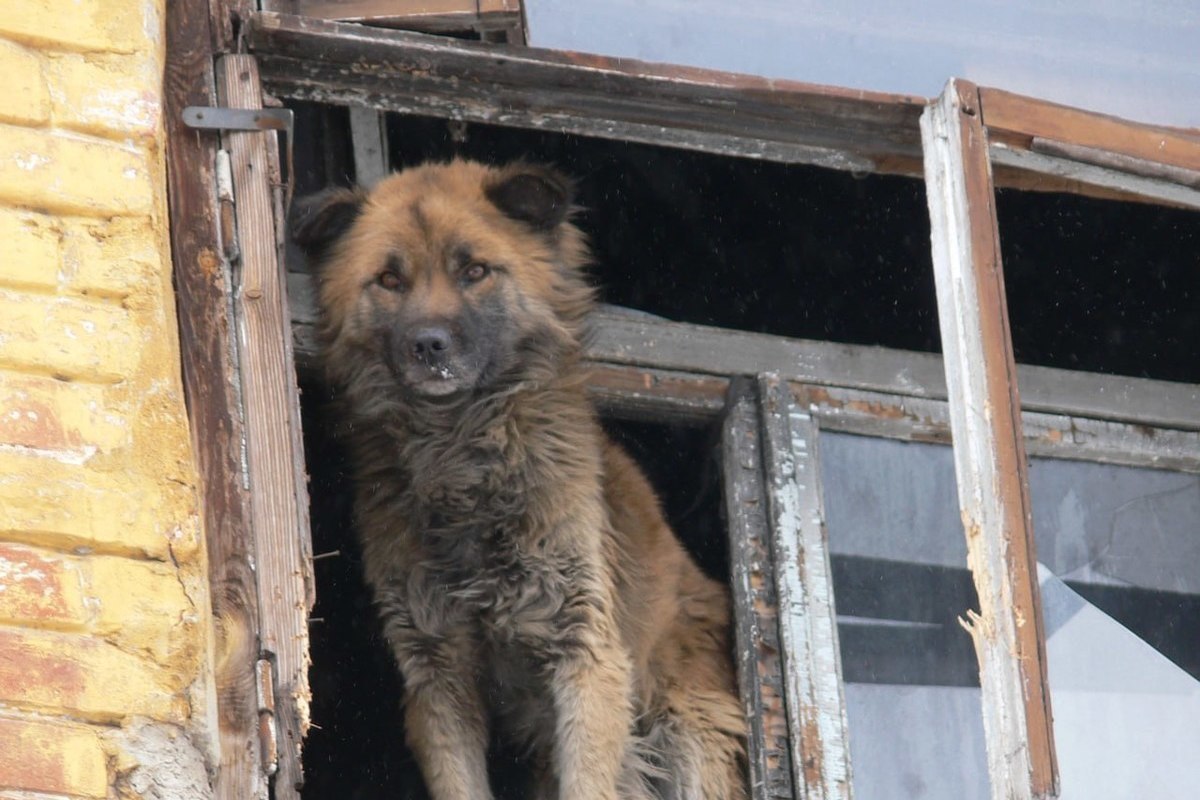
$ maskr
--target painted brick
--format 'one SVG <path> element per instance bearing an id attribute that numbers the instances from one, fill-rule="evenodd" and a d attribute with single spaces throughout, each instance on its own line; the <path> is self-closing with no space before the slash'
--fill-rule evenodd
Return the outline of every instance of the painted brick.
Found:
<path id="1" fill-rule="evenodd" d="M 165 496 L 165 488 L 144 476 L 131 472 L 105 473 L 29 453 L 0 451 L 0 539 L 67 550 L 92 551 L 121 555 L 191 562 L 199 549 L 193 518 L 183 516 L 187 508 Z"/>
<path id="2" fill-rule="evenodd" d="M 130 409 L 129 403 L 122 406 L 115 401 L 116 391 L 99 385 L 58 380 L 48 377 L 0 371 L 0 443 L 39 450 L 71 452 L 83 459 L 95 452 L 104 453 L 128 444 L 130 423 L 121 415 Z"/>
<path id="3" fill-rule="evenodd" d="M 76 50 L 122 52 L 156 46 L 149 36 L 159 36 L 159 4 L 154 2 L 114 2 L 110 0 L 75 0 L 66 6 L 59 0 L 5 0 L 5 14 L 0 15 L 0 33 L 10 38 L 37 45 Z"/>
<path id="4" fill-rule="evenodd" d="M 0 41 L 0 73 L 5 74 L 5 100 L 0 105 L 0 121 L 13 122 L 20 124 L 41 125 L 49 121 L 51 105 L 42 69 L 42 61 L 37 54 L 10 42 Z"/>
<path id="5" fill-rule="evenodd" d="M 191 677 L 162 668 L 147 660 L 134 656 L 103 640 L 75 634 L 38 630 L 0 628 L 0 703 L 23 710 L 66 713 L 76 718 L 97 722 L 116 722 L 137 716 L 169 721 L 181 720 L 187 717 L 186 699 L 179 694 Z"/>
<path id="6" fill-rule="evenodd" d="M 82 629 L 90 614 L 86 608 L 77 565 L 69 560 L 25 546 L 0 542 L 0 622 L 29 624 L 40 627 L 52 627 Z"/>
<path id="7" fill-rule="evenodd" d="M 0 290 L 0 360 L 14 366 L 74 379 L 113 383 L 131 376 L 139 361 L 141 338 L 146 335 L 129 312 L 117 305 Z"/>
<path id="8" fill-rule="evenodd" d="M 158 133 L 161 112 L 159 89 L 161 67 L 152 54 L 96 56 L 73 53 L 49 56 L 44 64 L 54 121 L 57 126 L 104 135 L 131 136 L 138 139 L 150 139 Z"/>
<path id="9" fill-rule="evenodd" d="M 28 627 L 93 633 L 127 652 L 149 656 L 158 664 L 194 669 L 198 655 L 196 648 L 198 613 L 183 588 L 180 575 L 172 565 L 110 556 L 75 557 L 19 544 L 0 542 L 0 622 Z"/>
<path id="10" fill-rule="evenodd" d="M 86 726 L 10 717 L 0 717 L 0 789 L 46 792 L 91 798 L 103 798 L 107 796 L 108 775 L 105 749 L 100 738 L 94 730 Z"/>
<path id="11" fill-rule="evenodd" d="M 57 285 L 60 266 L 59 231 L 53 219 L 45 215 L 14 209 L 0 207 L 0 285 L 15 287 L 53 288 Z"/>
<path id="12" fill-rule="evenodd" d="M 84 218 L 65 218 L 62 222 L 62 274 L 74 290 L 84 293 L 122 298 L 137 290 L 153 285 L 157 290 L 162 285 L 149 283 L 167 270 L 159 238 L 149 217 L 116 217 L 103 220 Z"/>
<path id="13" fill-rule="evenodd" d="M 154 177 L 145 153 L 133 148 L 76 134 L 58 133 L 0 124 L 0 200 L 13 205 L 70 213 L 93 214 L 99 216 L 119 214 L 148 214 L 153 207 Z"/>

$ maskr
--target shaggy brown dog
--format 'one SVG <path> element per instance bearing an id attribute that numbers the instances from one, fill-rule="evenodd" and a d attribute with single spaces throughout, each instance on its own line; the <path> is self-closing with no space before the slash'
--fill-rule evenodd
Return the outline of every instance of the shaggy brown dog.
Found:
<path id="1" fill-rule="evenodd" d="M 607 440 L 585 395 L 579 336 L 593 298 L 580 270 L 588 257 L 582 235 L 569 221 L 571 184 L 554 170 L 521 164 L 499 169 L 460 161 L 409 169 L 382 182 L 369 194 L 339 189 L 317 197 L 293 233 L 318 270 L 324 364 L 343 397 L 357 480 L 356 513 L 366 572 L 405 684 L 407 734 L 434 800 L 488 799 L 487 746 L 494 731 L 530 753 L 539 797 L 586 800 L 653 797 L 720 800 L 746 796 L 742 773 L 744 722 L 732 674 L 729 603 L 725 589 L 702 574 L 673 535 L 644 476 L 626 454 Z"/>

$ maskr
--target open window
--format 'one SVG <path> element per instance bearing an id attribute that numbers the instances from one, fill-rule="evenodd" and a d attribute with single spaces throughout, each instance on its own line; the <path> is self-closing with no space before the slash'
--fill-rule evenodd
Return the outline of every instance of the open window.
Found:
<path id="1" fill-rule="evenodd" d="M 376 178 L 393 167 L 456 154 L 499 160 L 523 155 L 554 160 L 584 179 L 586 216 L 610 304 L 594 318 L 592 395 L 609 425 L 656 472 L 677 529 L 708 570 L 726 576 L 734 593 L 740 690 L 748 713 L 753 797 L 878 797 L 895 793 L 936 798 L 1086 796 L 1096 780 L 1111 788 L 1132 777 L 1116 754 L 1136 741 L 1094 733 L 1164 727 L 1179 735 L 1143 757 L 1161 761 L 1164 792 L 1189 785 L 1199 670 L 1194 631 L 1200 609 L 1194 532 L 1200 520 L 1200 373 L 1195 370 L 1200 138 L 1188 132 L 1142 126 L 954 81 L 936 102 L 526 48 L 508 6 L 418 22 L 362 4 L 361 15 L 301 1 L 291 15 L 240 8 L 235 32 L 225 4 L 190 0 L 188 16 L 169 25 L 172 216 L 189 397 L 200 441 L 216 614 L 228 647 L 238 629 L 254 644 L 227 651 L 218 680 L 223 761 L 220 797 L 245 797 L 294 797 L 306 766 L 314 798 L 340 789 L 357 759 L 360 797 L 412 782 L 392 716 L 399 694 L 389 657 L 371 649 L 373 613 L 354 583 L 336 449 L 321 435 L 320 384 L 307 370 L 306 280 L 279 237 L 287 191 Z M 1046 266 L 1027 231 L 1056 197 L 1062 214 L 1133 225 L 1155 241 L 1155 276 L 1178 302 L 1160 355 L 1072 361 L 1050 305 L 1031 318 L 1033 302 L 1086 303 L 1087 264 Z M 258 108 L 278 102 L 296 115 L 291 137 L 251 130 L 198 133 L 179 122 L 183 106 Z M 341 15 L 444 33 L 452 26 L 460 38 L 316 19 Z M 307 450 L 301 440 L 294 362 L 300 365 Z M 311 701 L 318 730 L 300 757 Z M 1105 247 L 1087 261 L 1096 272 L 1112 270 Z M 1154 314 L 1168 308 L 1148 285 L 1143 296 Z"/>

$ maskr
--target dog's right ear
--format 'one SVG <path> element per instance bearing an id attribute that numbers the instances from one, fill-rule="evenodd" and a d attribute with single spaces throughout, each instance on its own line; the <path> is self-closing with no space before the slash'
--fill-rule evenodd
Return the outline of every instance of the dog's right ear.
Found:
<path id="1" fill-rule="evenodd" d="M 290 233 L 292 239 L 306 255 L 311 265 L 315 267 L 323 261 L 336 241 L 348 231 L 361 212 L 366 198 L 364 193 L 357 189 L 331 188 L 301 199 L 295 207 L 291 216 Z"/>

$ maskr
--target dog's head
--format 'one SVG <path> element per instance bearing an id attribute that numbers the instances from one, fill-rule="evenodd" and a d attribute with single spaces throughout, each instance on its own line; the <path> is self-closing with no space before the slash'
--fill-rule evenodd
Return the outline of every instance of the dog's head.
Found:
<path id="1" fill-rule="evenodd" d="M 346 383 L 369 378 L 376 386 L 385 375 L 402 394 L 424 398 L 447 397 L 489 388 L 500 381 L 529 379 L 556 369 L 558 360 L 577 350 L 580 326 L 592 297 L 580 271 L 587 258 L 582 234 L 568 220 L 572 205 L 571 182 L 554 169 L 520 163 L 497 169 L 465 160 L 410 168 L 383 180 L 370 193 L 346 189 L 329 190 L 306 201 L 297 215 L 291 235 L 306 253 L 317 277 L 325 361 L 333 377 Z"/>

